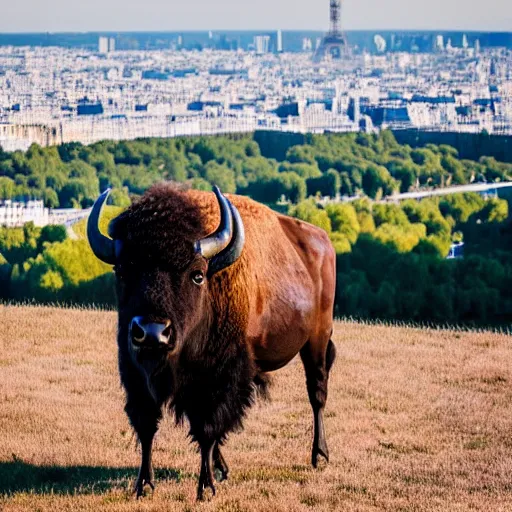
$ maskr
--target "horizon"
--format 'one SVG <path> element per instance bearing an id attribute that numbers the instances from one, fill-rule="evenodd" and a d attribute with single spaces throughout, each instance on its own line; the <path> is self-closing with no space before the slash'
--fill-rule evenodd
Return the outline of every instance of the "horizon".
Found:
<path id="1" fill-rule="evenodd" d="M 261 0 L 257 3 L 240 0 L 198 0 L 186 3 L 170 0 L 165 3 L 160 0 L 131 1 L 121 0 L 90 0 L 86 4 L 78 0 L 47 0 L 44 4 L 38 0 L 20 0 L 4 5 L 0 24 L 0 33 L 13 34 L 22 33 L 85 33 L 108 32 L 143 32 L 252 31 L 271 26 L 268 30 L 301 31 L 326 31 L 329 26 L 329 0 L 322 0 L 314 5 L 304 0 Z M 463 10 L 457 0 L 432 0 L 427 4 L 421 0 L 387 0 L 385 4 L 379 0 L 342 0 L 341 28 L 348 31 L 455 31 L 488 32 L 509 32 L 512 26 L 512 11 L 505 0 L 487 0 L 484 10 L 477 0 L 466 0 Z"/>
<path id="2" fill-rule="evenodd" d="M 170 29 L 160 30 L 156 29 L 146 30 L 133 29 L 135 30 L 115 30 L 111 29 L 97 30 L 69 30 L 47 31 L 4 31 L 0 30 L 0 35 L 35 35 L 82 34 L 168 34 L 180 33 L 187 34 L 211 32 L 214 33 L 236 33 L 245 32 L 250 33 L 255 32 L 266 33 L 275 32 L 281 29 L 283 33 L 324 33 L 328 30 L 306 28 L 282 29 L 278 27 L 267 28 L 235 29 L 231 28 L 221 29 L 195 29 L 191 28 L 185 29 Z M 444 28 L 440 29 L 432 28 L 427 29 L 415 28 L 392 28 L 380 29 L 376 28 L 360 29 L 348 29 L 342 31 L 345 33 L 371 33 L 375 32 L 384 33 L 408 32 L 419 33 L 461 33 L 472 34 L 479 33 L 502 34 L 512 34 L 512 27 L 508 30 L 465 29 L 457 28 Z"/>

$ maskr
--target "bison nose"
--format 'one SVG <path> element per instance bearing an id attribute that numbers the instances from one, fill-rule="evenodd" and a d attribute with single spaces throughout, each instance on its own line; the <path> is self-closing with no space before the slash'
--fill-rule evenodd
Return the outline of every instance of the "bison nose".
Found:
<path id="1" fill-rule="evenodd" d="M 133 317 L 130 327 L 132 341 L 135 345 L 151 347 L 162 346 L 167 346 L 170 344 L 171 332 L 171 323 L 169 320 L 164 323 L 147 322 L 146 323 L 142 317 Z"/>

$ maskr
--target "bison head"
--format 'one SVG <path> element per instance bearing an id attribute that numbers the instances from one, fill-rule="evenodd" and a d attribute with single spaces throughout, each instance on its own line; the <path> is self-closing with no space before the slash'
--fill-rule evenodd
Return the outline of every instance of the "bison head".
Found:
<path id="1" fill-rule="evenodd" d="M 99 220 L 102 208 L 108 199 L 109 191 L 105 191 L 94 204 L 87 224 L 87 236 L 93 252 L 101 261 L 114 266 L 119 306 L 119 343 L 126 345 L 133 358 L 148 371 L 156 368 L 154 362 L 179 353 L 187 339 L 204 337 L 212 312 L 210 307 L 209 282 L 213 276 L 235 263 L 241 255 L 245 239 L 243 222 L 238 211 L 216 186 L 214 191 L 220 212 L 220 224 L 217 230 L 205 238 L 196 238 L 204 229 L 204 220 L 197 205 L 186 193 L 162 185 L 150 191 L 112 222 L 109 229 L 110 239 L 99 231 Z"/>

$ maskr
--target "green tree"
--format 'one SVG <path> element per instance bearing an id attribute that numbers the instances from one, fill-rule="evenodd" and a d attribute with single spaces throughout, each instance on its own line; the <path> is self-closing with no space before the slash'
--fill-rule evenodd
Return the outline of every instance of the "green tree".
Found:
<path id="1" fill-rule="evenodd" d="M 306 183 L 308 195 L 313 196 L 317 194 L 333 198 L 339 193 L 341 185 L 341 179 L 339 174 L 335 169 L 331 169 L 321 176 L 316 178 L 309 178 Z"/>
<path id="2" fill-rule="evenodd" d="M 125 208 L 131 205 L 131 201 L 126 187 L 122 188 L 123 189 L 115 188 L 113 189 L 110 196 L 112 205 L 120 207 Z"/>
<path id="3" fill-rule="evenodd" d="M 44 190 L 43 197 L 44 203 L 46 207 L 51 208 L 58 208 L 59 206 L 59 199 L 56 191 L 51 188 L 47 188 Z"/>
<path id="4" fill-rule="evenodd" d="M 332 204 L 327 206 L 326 211 L 331 222 L 332 230 L 336 233 L 342 234 L 351 244 L 355 244 L 361 230 L 355 208 L 349 204 Z"/>
<path id="5" fill-rule="evenodd" d="M 11 178 L 4 176 L 0 176 L 0 199 L 9 199 L 13 198 L 15 194 L 16 186 L 15 182 Z"/>
<path id="6" fill-rule="evenodd" d="M 420 240 L 426 238 L 426 229 L 424 225 L 420 224 L 414 224 L 407 226 L 403 226 L 387 223 L 386 223 L 379 226 L 373 235 L 375 239 L 400 253 L 405 253 L 410 252 L 419 244 Z"/>
<path id="7" fill-rule="evenodd" d="M 335 250 L 338 255 L 343 254 L 347 254 L 351 252 L 352 248 L 350 240 L 342 233 L 337 232 L 333 232 L 330 236 L 331 242 Z"/>
<path id="8" fill-rule="evenodd" d="M 391 176 L 385 167 L 370 164 L 363 175 L 362 182 L 363 190 L 370 198 L 377 199 L 383 195 L 391 195 L 399 188 L 397 183 Z"/>
<path id="9" fill-rule="evenodd" d="M 42 228 L 39 235 L 37 239 L 37 251 L 38 253 L 42 252 L 46 245 L 65 241 L 67 238 L 67 234 L 66 227 L 61 225 L 49 225 Z"/>
<path id="10" fill-rule="evenodd" d="M 212 186 L 209 182 L 202 178 L 196 177 L 198 178 L 193 178 L 191 181 L 191 185 L 193 189 L 205 191 L 212 191 Z"/>
<path id="11" fill-rule="evenodd" d="M 332 230 L 331 222 L 326 211 L 318 208 L 317 207 L 313 200 L 305 200 L 290 209 L 290 215 L 317 226 L 325 230 L 329 235 Z"/>
<path id="12" fill-rule="evenodd" d="M 234 172 L 230 169 L 215 162 L 211 161 L 205 165 L 205 177 L 208 182 L 216 185 L 221 189 L 223 193 L 236 193 L 236 185 Z"/>

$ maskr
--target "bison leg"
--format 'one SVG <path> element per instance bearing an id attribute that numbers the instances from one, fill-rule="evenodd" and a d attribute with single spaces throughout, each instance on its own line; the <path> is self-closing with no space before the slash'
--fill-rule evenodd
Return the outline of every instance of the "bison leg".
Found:
<path id="1" fill-rule="evenodd" d="M 221 453 L 219 443 L 217 442 L 214 447 L 213 454 L 213 461 L 214 467 L 216 474 L 215 476 L 217 477 L 217 472 L 220 473 L 220 477 L 215 479 L 220 482 L 224 481 L 228 478 L 229 470 L 226 462 Z"/>
<path id="2" fill-rule="evenodd" d="M 137 498 L 143 496 L 145 486 L 148 485 L 153 491 L 155 487 L 153 481 L 154 476 L 152 466 L 152 446 L 153 438 L 142 441 L 141 439 L 142 455 L 142 461 L 137 480 L 134 487 L 134 492 L 136 492 Z"/>
<path id="3" fill-rule="evenodd" d="M 209 487 L 215 497 L 216 491 L 214 484 L 213 472 L 212 467 L 214 447 L 216 443 L 212 442 L 202 443 L 200 447 L 201 453 L 201 467 L 197 495 L 197 500 L 201 501 L 204 497 L 204 491 Z"/>
<path id="4" fill-rule="evenodd" d="M 161 418 L 161 410 L 156 406 L 148 408 L 147 401 L 145 406 L 129 402 L 125 408 L 130 420 L 130 421 L 136 432 L 141 445 L 142 452 L 141 463 L 138 477 L 134 487 L 134 491 L 138 498 L 143 496 L 145 486 L 147 485 L 154 490 L 152 461 L 152 452 L 153 440 L 158 428 L 158 424 Z"/>
<path id="5" fill-rule="evenodd" d="M 314 435 L 312 453 L 312 464 L 316 469 L 318 462 L 318 456 L 321 455 L 329 462 L 329 453 L 326 440 L 323 416 L 323 412 L 326 404 L 329 372 L 335 358 L 335 346 L 330 339 L 327 344 L 310 341 L 303 347 L 300 353 L 305 369 L 308 393 L 314 416 Z"/>

